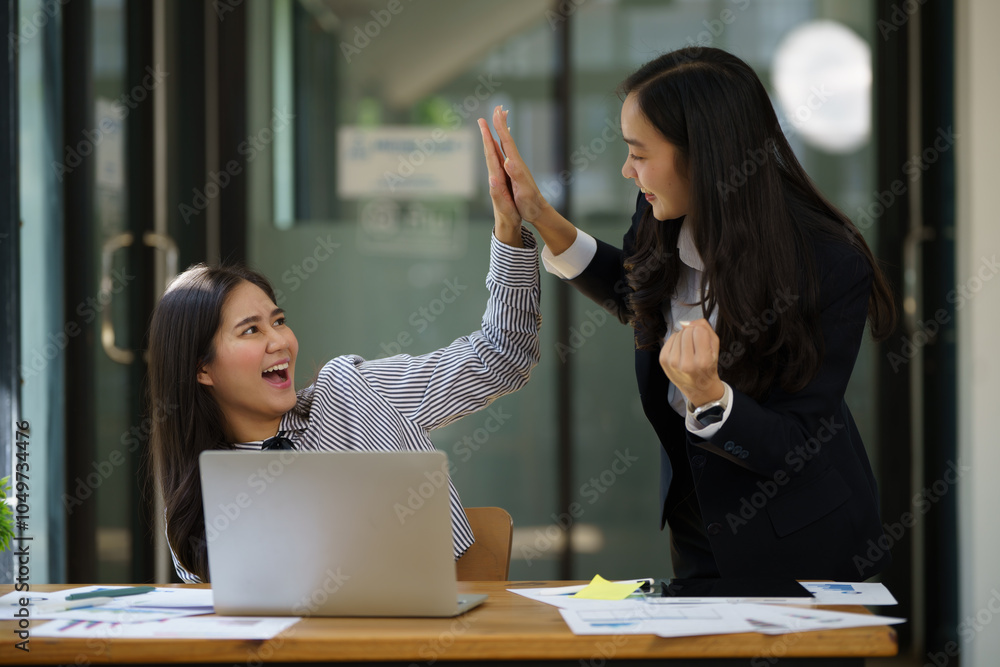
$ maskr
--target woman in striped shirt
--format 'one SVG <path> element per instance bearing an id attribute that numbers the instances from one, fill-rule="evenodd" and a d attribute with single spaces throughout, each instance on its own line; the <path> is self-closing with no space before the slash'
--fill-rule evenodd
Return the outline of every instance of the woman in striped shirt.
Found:
<path id="1" fill-rule="evenodd" d="M 154 423 L 151 442 L 155 473 L 166 503 L 167 535 L 178 574 L 186 582 L 208 581 L 209 576 L 198 462 L 200 452 L 212 449 L 262 449 L 265 440 L 278 436 L 284 448 L 319 451 L 417 451 L 434 449 L 427 433 L 489 405 L 495 399 L 523 387 L 539 357 L 538 329 L 540 325 L 538 259 L 533 235 L 524 231 L 491 139 L 486 150 L 495 221 L 486 283 L 490 293 L 481 329 L 429 354 L 414 357 L 402 355 L 370 361 L 351 355 L 334 358 L 323 367 L 314 383 L 296 392 L 294 380 L 298 343 L 266 277 L 246 268 L 194 266 L 177 277 L 166 291 L 152 316 L 149 357 L 151 405 L 172 406 Z M 449 481 L 456 559 L 475 541 L 456 491 Z"/>

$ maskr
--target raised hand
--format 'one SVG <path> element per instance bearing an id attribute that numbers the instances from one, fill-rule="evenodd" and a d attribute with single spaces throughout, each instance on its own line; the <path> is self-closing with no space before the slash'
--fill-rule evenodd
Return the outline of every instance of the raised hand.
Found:
<path id="1" fill-rule="evenodd" d="M 502 161 L 502 154 L 491 134 L 486 121 L 481 118 L 478 122 L 482 137 L 486 162 L 488 170 L 489 190 L 494 212 L 495 223 L 494 232 L 498 240 L 512 246 L 522 247 L 521 233 L 520 231 L 522 218 L 514 202 L 510 182 L 503 168 Z"/>
<path id="2" fill-rule="evenodd" d="M 480 118 L 479 123 L 487 155 L 487 161 L 491 168 L 491 197 L 494 196 L 494 172 L 492 168 L 491 155 L 495 155 L 503 178 L 496 177 L 496 188 L 504 187 L 497 194 L 502 195 L 505 202 L 509 198 L 523 220 L 530 222 L 538 231 L 549 250 L 557 256 L 573 244 L 577 236 L 577 229 L 547 202 L 541 194 L 530 172 L 524 163 L 511 136 L 508 124 L 508 111 L 496 106 L 492 116 L 492 122 L 500 142 L 499 147 L 490 133 L 486 121 Z M 497 199 L 494 198 L 494 207 L 497 208 Z"/>
<path id="3" fill-rule="evenodd" d="M 503 167 L 510 181 L 513 199 L 523 219 L 534 224 L 538 222 L 549 205 L 540 192 L 529 170 L 522 160 L 516 145 L 511 135 L 508 120 L 509 110 L 504 110 L 499 106 L 494 109 L 492 121 L 500 142 L 500 147 L 504 156 Z"/>

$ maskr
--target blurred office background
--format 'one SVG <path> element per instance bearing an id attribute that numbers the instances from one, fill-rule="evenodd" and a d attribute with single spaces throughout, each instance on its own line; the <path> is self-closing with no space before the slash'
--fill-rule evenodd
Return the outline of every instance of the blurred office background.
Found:
<path id="1" fill-rule="evenodd" d="M 879 480 L 884 520 L 893 527 L 909 512 L 916 522 L 892 533 L 894 565 L 882 578 L 902 604 L 887 611 L 904 616 L 899 664 L 923 664 L 926 654 L 958 640 L 972 665 L 1000 647 L 982 632 L 959 638 L 962 620 L 985 608 L 1000 573 L 986 556 L 997 540 L 981 507 L 998 493 L 984 477 L 985 385 L 994 287 L 987 282 L 997 235 L 973 213 L 987 209 L 972 179 L 991 147 L 954 128 L 980 123 L 996 95 L 977 68 L 997 50 L 978 29 L 995 10 L 988 2 L 833 0 L 427 0 L 22 0 L 7 3 L 9 132 L 20 144 L 6 168 L 11 205 L 0 240 L 12 267 L 1 284 L 9 305 L 6 402 L 12 420 L 30 421 L 32 581 L 62 582 L 167 581 L 173 576 L 144 463 L 150 421 L 158 412 L 144 401 L 144 340 L 149 314 L 168 277 L 196 261 L 245 260 L 271 276 L 300 342 L 299 379 L 305 381 L 331 356 L 353 352 L 368 358 L 430 351 L 479 326 L 492 216 L 476 120 L 500 104 L 509 109 L 512 132 L 545 195 L 591 235 L 616 244 L 629 226 L 635 185 L 623 179 L 617 84 L 638 66 L 665 51 L 688 45 L 723 47 L 750 62 L 768 87 L 786 134 L 820 189 L 858 224 L 896 285 L 904 315 L 898 333 L 881 345 L 865 342 L 847 395 Z M 510 511 L 516 524 L 511 579 L 671 576 L 668 540 L 657 521 L 658 446 L 635 392 L 631 331 L 549 275 L 543 274 L 543 358 L 527 388 L 432 435 L 454 464 L 454 479 L 466 506 L 499 505 Z M 970 179 L 955 189 L 964 154 Z M 16 462 L 15 450 L 5 441 L 5 465 Z"/>

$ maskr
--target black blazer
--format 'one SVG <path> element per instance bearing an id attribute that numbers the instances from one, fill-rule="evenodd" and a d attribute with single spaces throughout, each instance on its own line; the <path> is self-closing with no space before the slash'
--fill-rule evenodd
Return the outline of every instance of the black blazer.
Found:
<path id="1" fill-rule="evenodd" d="M 880 524 L 877 487 L 867 456 L 844 395 L 858 352 L 866 321 L 873 272 L 864 255 L 844 242 L 819 238 L 812 243 L 818 278 L 825 353 L 819 374 L 802 390 L 791 394 L 776 386 L 761 403 L 734 388 L 731 414 L 715 436 L 706 441 L 686 431 L 684 420 L 667 404 L 669 381 L 659 363 L 657 351 L 635 350 L 635 369 L 643 408 L 661 442 L 661 525 L 670 524 L 674 574 L 680 577 L 784 577 L 861 581 L 881 571 L 890 561 L 889 547 Z M 568 282 L 626 323 L 623 257 L 632 254 L 637 227 L 648 206 L 641 194 L 622 250 L 598 240 L 597 254 L 580 276 Z"/>

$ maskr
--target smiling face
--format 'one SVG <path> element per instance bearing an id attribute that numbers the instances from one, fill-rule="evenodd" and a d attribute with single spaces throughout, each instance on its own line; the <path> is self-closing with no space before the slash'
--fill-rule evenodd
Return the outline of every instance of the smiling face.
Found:
<path id="1" fill-rule="evenodd" d="M 677 150 L 648 120 L 639 107 L 635 93 L 630 93 L 624 101 L 621 112 L 621 124 L 623 137 L 629 148 L 629 154 L 622 168 L 622 175 L 627 179 L 631 179 L 642 189 L 651 205 L 656 219 L 663 221 L 677 218 L 687 214 L 689 206 L 690 186 L 688 178 L 677 169 Z"/>
<path id="2" fill-rule="evenodd" d="M 214 337 L 214 358 L 199 369 L 197 378 L 200 383 L 209 387 L 225 418 L 229 436 L 237 442 L 260 440 L 276 435 L 281 417 L 295 405 L 294 370 L 298 349 L 297 339 L 285 322 L 284 311 L 276 306 L 262 289 L 249 282 L 242 282 L 228 295 L 222 310 L 219 328 Z"/>

